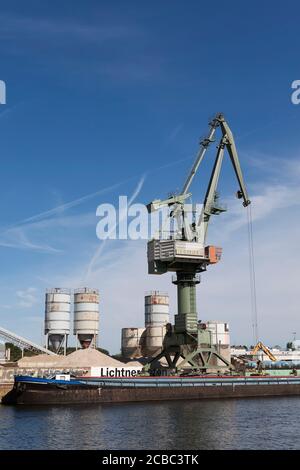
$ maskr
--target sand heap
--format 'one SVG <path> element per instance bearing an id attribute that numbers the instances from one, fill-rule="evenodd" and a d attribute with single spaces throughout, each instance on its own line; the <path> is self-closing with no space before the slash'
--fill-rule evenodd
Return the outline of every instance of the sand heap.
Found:
<path id="1" fill-rule="evenodd" d="M 76 351 L 63 358 L 59 365 L 64 368 L 78 368 L 101 367 L 114 367 L 112 368 L 120 367 L 124 367 L 124 363 L 121 362 L 97 350 L 88 348 Z"/>
<path id="2" fill-rule="evenodd" d="M 61 370 L 66 369 L 80 369 L 94 367 L 108 367 L 115 368 L 124 367 L 125 364 L 101 352 L 94 349 L 80 349 L 66 356 L 57 355 L 55 356 L 45 354 L 29 357 L 25 357 L 18 361 L 18 368 L 48 368 Z M 138 364 L 129 364 L 126 366 L 134 366 Z"/>
<path id="3" fill-rule="evenodd" d="M 63 356 L 55 355 L 40 354 L 40 355 L 33 356 L 29 357 L 24 357 L 18 361 L 18 367 L 23 368 L 56 368 L 60 367 L 62 360 L 64 359 Z"/>

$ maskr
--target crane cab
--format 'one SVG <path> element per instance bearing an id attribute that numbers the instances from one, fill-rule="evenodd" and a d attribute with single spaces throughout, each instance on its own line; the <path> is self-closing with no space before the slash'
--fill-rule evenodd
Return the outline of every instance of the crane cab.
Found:
<path id="1" fill-rule="evenodd" d="M 204 248 L 202 244 L 194 241 L 185 241 L 173 239 L 167 240 L 158 240 L 154 239 L 148 242 L 148 270 L 149 274 L 162 274 L 170 271 L 175 272 L 183 270 L 191 270 L 200 272 L 205 271 L 208 264 L 215 264 L 220 260 L 222 252 L 221 248 L 213 246 L 208 246 Z"/>

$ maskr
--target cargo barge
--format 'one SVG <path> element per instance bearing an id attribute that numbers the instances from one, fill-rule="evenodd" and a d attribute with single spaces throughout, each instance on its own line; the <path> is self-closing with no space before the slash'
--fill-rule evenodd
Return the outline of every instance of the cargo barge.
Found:
<path id="1" fill-rule="evenodd" d="M 87 377 L 65 380 L 54 378 L 38 378 L 27 376 L 16 376 L 13 389 L 3 398 L 2 403 L 8 405 L 28 405 L 108 403 L 143 402 L 147 401 L 203 399 L 214 398 L 232 398 L 300 395 L 300 377 L 280 376 L 273 377 L 219 376 L 167 377 L 104 378 Z"/>

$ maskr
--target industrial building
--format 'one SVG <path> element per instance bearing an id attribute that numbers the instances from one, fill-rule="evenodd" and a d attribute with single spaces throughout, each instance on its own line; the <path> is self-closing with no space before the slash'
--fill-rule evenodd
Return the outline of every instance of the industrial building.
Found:
<path id="1" fill-rule="evenodd" d="M 212 344 L 217 350 L 219 354 L 225 358 L 230 364 L 231 360 L 230 339 L 229 324 L 221 321 L 217 321 L 209 320 L 206 324 L 208 330 L 211 332 Z M 219 359 L 216 359 L 215 365 L 222 365 Z"/>

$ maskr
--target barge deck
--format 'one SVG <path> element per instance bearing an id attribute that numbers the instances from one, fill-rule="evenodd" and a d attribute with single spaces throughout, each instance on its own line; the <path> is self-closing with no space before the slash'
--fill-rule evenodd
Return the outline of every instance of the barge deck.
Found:
<path id="1" fill-rule="evenodd" d="M 232 398 L 300 395 L 300 377 L 285 376 L 281 377 L 235 377 L 231 376 L 213 377 L 141 377 L 124 379 L 95 377 L 73 379 L 69 381 L 29 377 L 30 376 L 17 376 L 12 390 L 3 398 L 2 403 L 9 405 L 29 405 L 107 403 L 118 403 L 168 400 L 195 400 L 213 398 Z"/>

